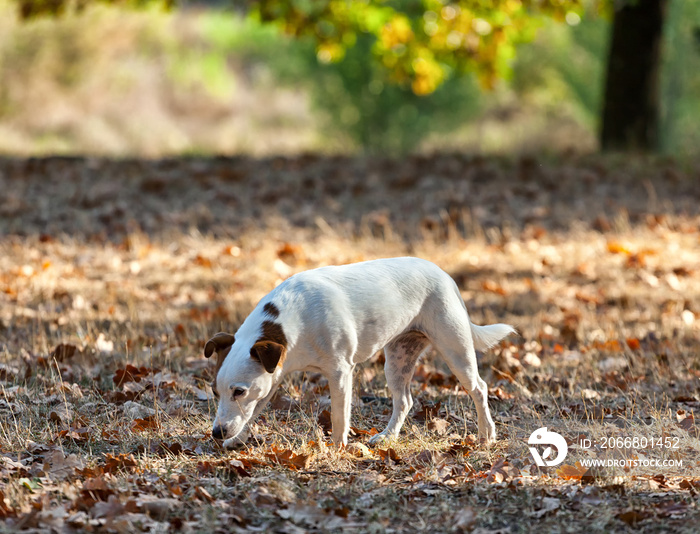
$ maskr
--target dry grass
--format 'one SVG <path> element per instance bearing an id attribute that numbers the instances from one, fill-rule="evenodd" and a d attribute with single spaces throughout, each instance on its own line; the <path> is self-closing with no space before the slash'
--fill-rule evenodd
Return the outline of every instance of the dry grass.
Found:
<path id="1" fill-rule="evenodd" d="M 697 169 L 665 161 L 568 160 L 552 163 L 528 159 L 517 162 L 444 156 L 396 161 L 306 156 L 263 160 L 241 158 L 128 161 L 64 159 L 0 161 L 0 232 L 0 452 L 2 530 L 233 531 L 249 528 L 282 531 L 357 529 L 370 532 L 530 530 L 694 531 L 698 514 L 698 428 L 689 416 L 698 406 L 700 299 L 700 256 Z M 510 322 L 522 333 L 480 359 L 500 440 L 488 449 L 474 444 L 475 415 L 469 399 L 433 354 L 420 365 L 414 383 L 415 410 L 392 449 L 344 451 L 331 446 L 319 423 L 328 404 L 328 389 L 322 376 L 293 376 L 255 425 L 253 438 L 244 451 L 225 453 L 208 437 L 215 404 L 207 387 L 212 364 L 201 356 L 204 340 L 218 330 L 234 331 L 259 298 L 293 272 L 317 266 L 408 254 L 436 261 L 456 279 L 475 323 Z M 679 438 L 678 450 L 624 450 L 617 453 L 684 459 L 683 473 L 667 469 L 588 473 L 535 468 L 526 446 L 528 435 L 542 425 L 561 433 L 572 443 L 568 466 L 582 454 L 574 445 L 583 433 L 589 437 L 640 435 Z M 368 431 L 387 423 L 390 403 L 380 364 L 376 361 L 359 369 L 352 425 L 360 431 L 353 441 L 366 444 Z M 115 383 L 114 376 L 128 364 L 153 370 L 132 371 L 140 380 Z"/>

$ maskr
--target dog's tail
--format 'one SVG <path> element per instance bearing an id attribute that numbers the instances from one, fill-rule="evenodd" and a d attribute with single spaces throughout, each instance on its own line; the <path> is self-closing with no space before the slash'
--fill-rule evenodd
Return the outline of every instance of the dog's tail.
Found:
<path id="1" fill-rule="evenodd" d="M 497 324 L 482 326 L 475 325 L 470 322 L 475 349 L 480 350 L 486 350 L 492 347 L 508 335 L 517 332 L 512 326 L 504 324 Z"/>

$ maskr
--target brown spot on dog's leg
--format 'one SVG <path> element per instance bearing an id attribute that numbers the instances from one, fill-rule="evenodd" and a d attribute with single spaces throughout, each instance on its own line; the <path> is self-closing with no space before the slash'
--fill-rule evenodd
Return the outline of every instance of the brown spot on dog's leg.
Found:
<path id="1" fill-rule="evenodd" d="M 271 317 L 273 318 L 277 318 L 280 314 L 279 310 L 274 303 L 270 302 L 269 302 L 264 305 L 263 310 L 266 313 Z"/>

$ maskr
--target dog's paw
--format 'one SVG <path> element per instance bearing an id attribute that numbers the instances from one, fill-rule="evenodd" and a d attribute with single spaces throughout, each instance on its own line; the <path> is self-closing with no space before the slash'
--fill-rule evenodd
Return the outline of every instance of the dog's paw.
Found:
<path id="1" fill-rule="evenodd" d="M 387 444 L 391 441 L 395 439 L 396 436 L 387 434 L 383 432 L 375 435 L 371 437 L 368 442 L 370 446 L 374 446 Z"/>
<path id="2" fill-rule="evenodd" d="M 497 440 L 496 441 L 496 436 L 495 431 L 486 436 L 480 434 L 478 437 L 479 444 L 483 446 L 489 446 L 495 444 Z"/>

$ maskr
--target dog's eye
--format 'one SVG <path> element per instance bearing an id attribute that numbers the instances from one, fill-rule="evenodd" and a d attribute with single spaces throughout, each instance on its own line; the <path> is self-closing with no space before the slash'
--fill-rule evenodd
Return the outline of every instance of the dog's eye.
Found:
<path id="1" fill-rule="evenodd" d="M 235 399 L 243 395 L 246 391 L 244 388 L 237 387 L 233 389 L 232 398 Z"/>

